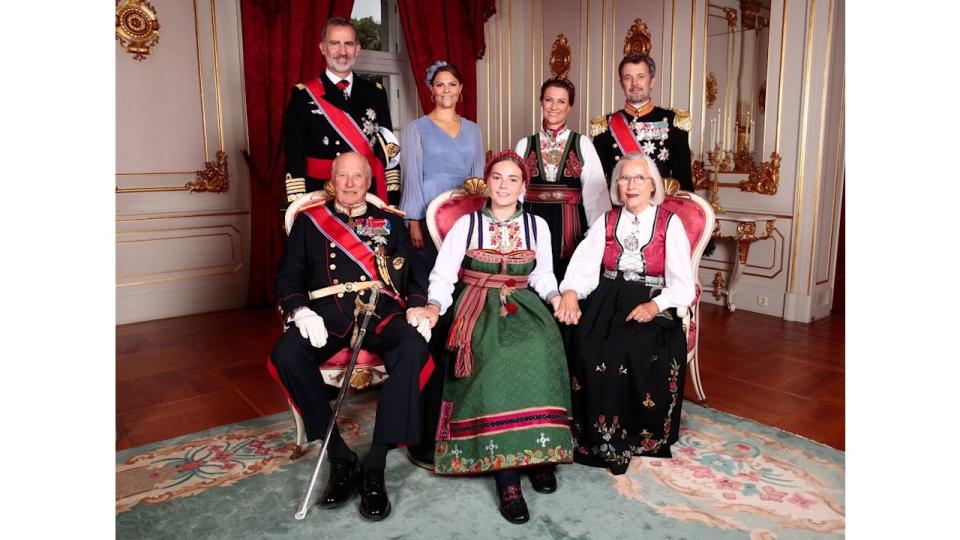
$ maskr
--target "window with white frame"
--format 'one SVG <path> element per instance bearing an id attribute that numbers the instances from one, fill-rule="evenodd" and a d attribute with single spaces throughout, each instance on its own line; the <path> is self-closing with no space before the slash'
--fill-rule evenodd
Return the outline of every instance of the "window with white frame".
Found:
<path id="1" fill-rule="evenodd" d="M 402 127 L 420 115 L 414 83 L 410 80 L 411 74 L 401 28 L 396 0 L 355 0 L 351 16 L 351 20 L 356 28 L 362 51 L 353 67 L 358 76 L 382 84 L 387 92 L 394 131 L 399 138 Z"/>

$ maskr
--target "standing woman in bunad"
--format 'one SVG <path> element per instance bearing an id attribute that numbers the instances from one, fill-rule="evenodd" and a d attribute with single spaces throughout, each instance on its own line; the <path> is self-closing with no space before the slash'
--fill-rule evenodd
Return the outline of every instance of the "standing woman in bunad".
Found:
<path id="1" fill-rule="evenodd" d="M 400 208 L 406 215 L 413 255 L 428 273 L 436 262 L 437 250 L 429 236 L 425 222 L 426 208 L 435 197 L 444 192 L 461 186 L 466 178 L 482 176 L 484 161 L 484 149 L 478 125 L 457 114 L 456 105 L 461 100 L 462 78 L 459 69 L 441 59 L 427 69 L 425 82 L 432 92 L 431 99 L 436 105 L 430 113 L 411 122 L 404 128 L 401 153 L 402 193 Z M 423 390 L 423 429 L 419 444 L 408 447 L 408 454 L 416 463 L 426 467 L 432 466 L 435 428 L 438 416 L 443 379 L 439 369 L 433 375 Z M 438 359 L 444 352 L 441 337 L 431 343 L 431 353 Z M 444 333 L 449 321 L 446 317 L 434 334 Z"/>
<path id="2" fill-rule="evenodd" d="M 540 90 L 540 102 L 543 115 L 542 130 L 517 142 L 516 151 L 526 162 L 532 178 L 524 199 L 524 210 L 544 218 L 551 229 L 555 275 L 563 276 L 573 252 L 585 233 L 588 225 L 611 207 L 602 165 L 592 142 L 581 134 L 571 131 L 566 125 L 567 116 L 575 101 L 575 87 L 567 78 L 550 78 L 543 83 Z"/>
<path id="3" fill-rule="evenodd" d="M 569 427 L 569 378 L 556 322 L 544 302 L 556 309 L 560 301 L 552 268 L 551 233 L 543 219 L 523 211 L 518 201 L 529 179 L 521 158 L 510 150 L 493 156 L 484 170 L 490 198 L 481 210 L 461 217 L 448 232 L 431 275 L 427 307 L 408 310 L 407 317 L 412 325 L 426 318 L 431 326 L 451 307 L 455 309 L 454 323 L 446 343 L 455 356 L 446 367 L 441 413 L 436 434 L 435 473 L 447 475 L 494 473 L 502 516 L 514 523 L 524 523 L 530 518 L 520 487 L 519 469 L 527 469 L 532 476 L 541 471 L 553 479 L 553 465 L 572 462 L 573 439 Z M 459 280 L 465 286 L 454 304 L 453 291 Z"/>
<path id="4" fill-rule="evenodd" d="M 686 340 L 675 308 L 690 305 L 695 295 L 688 236 L 679 217 L 663 209 L 664 185 L 656 164 L 643 153 L 630 153 L 619 160 L 612 174 L 610 196 L 615 208 L 594 222 L 575 252 L 560 288 L 563 292 L 557 319 L 568 324 L 578 324 L 573 371 L 574 433 L 578 440 L 574 458 L 578 463 L 609 468 L 614 475 L 626 472 L 631 456 L 671 457 L 670 447 L 678 438 L 687 356 Z M 577 300 L 585 300 L 582 316 Z"/>

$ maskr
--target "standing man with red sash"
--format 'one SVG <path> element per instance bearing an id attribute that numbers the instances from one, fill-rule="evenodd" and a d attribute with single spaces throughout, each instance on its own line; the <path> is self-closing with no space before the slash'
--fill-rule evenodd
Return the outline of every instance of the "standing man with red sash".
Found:
<path id="1" fill-rule="evenodd" d="M 653 104 L 652 93 L 656 80 L 656 64 L 648 55 L 632 54 L 621 59 L 618 70 L 620 83 L 626 98 L 624 109 L 591 120 L 591 135 L 609 185 L 611 174 L 616 163 L 625 155 L 631 153 L 642 153 L 653 159 L 664 181 L 672 178 L 679 182 L 680 189 L 693 192 L 689 142 L 690 116 L 687 111 L 660 108 Z"/>
<path id="2" fill-rule="evenodd" d="M 404 319 L 405 307 L 424 307 L 427 273 L 409 256 L 412 249 L 402 217 L 364 202 L 372 178 L 367 159 L 350 151 L 335 158 L 332 167 L 334 200 L 306 206 L 294 221 L 277 274 L 276 291 L 284 318 L 293 323 L 274 346 L 268 366 L 304 419 L 308 441 L 323 437 L 332 413 L 329 401 L 337 396 L 333 389 L 326 386 L 318 367 L 348 345 L 358 326 L 355 309 L 357 299 L 368 300 L 370 288 L 377 287 L 381 293 L 362 347 L 382 358 L 389 376 L 380 392 L 371 449 L 358 470 L 359 458 L 347 446 L 335 428 L 328 443 L 331 474 L 318 504 L 328 508 L 339 506 L 348 501 L 359 478 L 361 498 L 360 514 L 368 520 L 381 520 L 392 511 L 384 486 L 386 451 L 399 444 L 416 443 L 420 434 L 421 402 L 420 389 L 434 369 L 428 353 L 426 340 Z M 409 263 L 405 282 L 408 293 L 403 299 L 403 284 L 384 270 L 401 268 Z"/>
<path id="3" fill-rule="evenodd" d="M 343 153 L 353 151 L 364 157 L 371 168 L 373 177 L 371 192 L 384 200 L 396 205 L 400 198 L 399 144 L 393 133 L 386 92 L 381 83 L 372 83 L 356 75 L 352 69 L 361 49 L 355 28 L 347 18 L 333 17 L 326 22 L 319 47 L 326 60 L 326 70 L 318 78 L 294 85 L 284 120 L 284 144 L 287 178 L 286 182 L 287 200 L 291 201 L 308 192 L 319 190 L 330 177 L 333 159 Z"/>

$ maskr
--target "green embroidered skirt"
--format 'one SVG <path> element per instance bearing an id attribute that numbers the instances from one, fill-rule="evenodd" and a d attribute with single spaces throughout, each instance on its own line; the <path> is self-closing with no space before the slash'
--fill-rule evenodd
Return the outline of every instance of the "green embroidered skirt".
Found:
<path id="1" fill-rule="evenodd" d="M 501 316 L 500 289 L 486 289 L 486 300 L 471 337 L 474 371 L 470 377 L 454 377 L 452 355 L 447 363 L 435 453 L 435 471 L 439 474 L 470 474 L 539 465 L 572 462 L 573 440 L 569 426 L 570 406 L 569 376 L 559 330 L 549 310 L 535 293 L 527 288 L 518 288 L 506 298 L 517 307 L 513 313 Z M 469 254 L 464 260 L 464 267 L 481 272 L 498 273 L 502 271 L 499 264 L 478 260 Z M 527 276 L 536 262 L 522 264 L 508 264 L 506 274 Z"/>

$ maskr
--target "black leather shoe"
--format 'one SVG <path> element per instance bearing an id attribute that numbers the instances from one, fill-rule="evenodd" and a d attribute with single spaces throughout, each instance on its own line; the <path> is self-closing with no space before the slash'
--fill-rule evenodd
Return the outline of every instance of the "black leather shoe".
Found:
<path id="1" fill-rule="evenodd" d="M 536 468 L 531 471 L 529 475 L 532 486 L 536 492 L 545 494 L 554 493 L 557 489 L 557 481 L 552 467 L 548 467 L 546 468 Z"/>
<path id="2" fill-rule="evenodd" d="M 361 499 L 359 507 L 359 511 L 366 520 L 377 521 L 385 519 L 391 513 L 391 505 L 385 488 L 384 475 L 384 469 L 373 469 L 363 472 L 360 485 Z"/>
<path id="3" fill-rule="evenodd" d="M 336 508 L 347 502 L 350 498 L 357 480 L 357 458 L 355 454 L 352 459 L 330 459 L 330 474 L 328 480 L 319 500 L 318 505 L 324 508 Z"/>
<path id="4" fill-rule="evenodd" d="M 434 467 L 434 446 L 407 446 L 407 456 L 410 461 L 417 466 L 428 470 L 433 471 Z"/>
<path id="5" fill-rule="evenodd" d="M 526 523 L 529 519 L 529 514 L 528 509 L 522 494 L 520 486 L 516 485 L 512 485 L 506 487 L 499 495 L 500 500 L 499 509 L 502 516 L 508 521 L 512 523 L 519 524 Z"/>

